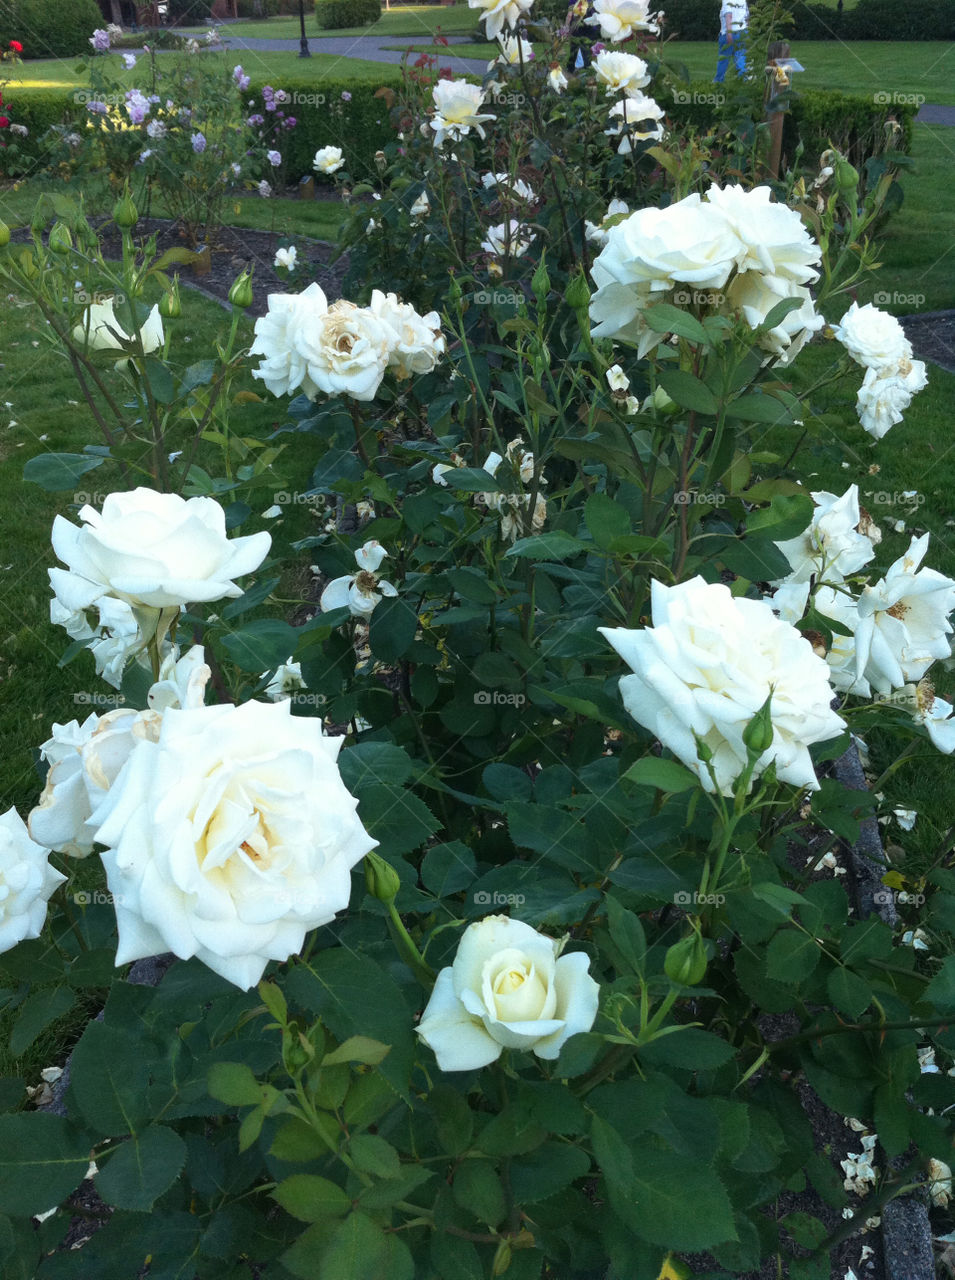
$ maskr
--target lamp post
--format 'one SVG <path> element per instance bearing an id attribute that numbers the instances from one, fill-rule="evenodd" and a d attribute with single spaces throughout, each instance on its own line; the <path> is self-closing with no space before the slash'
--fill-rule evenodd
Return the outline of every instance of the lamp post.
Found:
<path id="1" fill-rule="evenodd" d="M 305 25 L 304 0 L 299 0 L 300 33 L 301 31 L 299 58 L 309 58 L 311 55 L 306 34 Z"/>

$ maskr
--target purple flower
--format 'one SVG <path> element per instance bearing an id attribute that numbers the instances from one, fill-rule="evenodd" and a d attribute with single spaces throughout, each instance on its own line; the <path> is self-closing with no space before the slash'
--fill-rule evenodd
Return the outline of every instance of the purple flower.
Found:
<path id="1" fill-rule="evenodd" d="M 131 123 L 135 125 L 141 124 L 150 110 L 150 102 L 137 88 L 126 92 L 126 107 Z"/>
<path id="2" fill-rule="evenodd" d="M 342 91 L 341 97 L 343 101 L 351 101 L 352 97 L 351 93 L 347 91 Z"/>
<path id="3" fill-rule="evenodd" d="M 89 112 L 96 114 L 107 114 L 108 110 L 108 105 L 100 101 L 91 101 L 86 104 L 86 107 Z"/>
<path id="4" fill-rule="evenodd" d="M 110 46 L 110 35 L 108 31 L 103 29 L 96 29 L 89 41 L 95 52 L 105 52 L 109 50 Z"/>
<path id="5" fill-rule="evenodd" d="M 277 167 L 281 164 L 282 158 L 281 153 L 275 150 L 270 150 L 267 154 L 267 158 L 269 162 L 273 167 Z"/>
<path id="6" fill-rule="evenodd" d="M 178 115 L 181 120 L 186 121 L 192 118 L 192 111 L 187 107 L 182 107 L 178 109 Z"/>
<path id="7" fill-rule="evenodd" d="M 284 126 L 287 130 L 295 127 L 297 123 L 296 117 L 288 117 L 284 123 Z"/>
<path id="8" fill-rule="evenodd" d="M 252 114 L 247 119 L 247 124 L 250 126 L 255 126 L 264 123 L 264 117 L 260 114 Z"/>
<path id="9" fill-rule="evenodd" d="M 194 153 L 200 154 L 205 150 L 207 145 L 205 136 L 200 131 L 192 134 L 191 139 L 191 143 Z"/>
<path id="10" fill-rule="evenodd" d="M 131 53 L 124 53 L 122 56 L 125 68 L 129 70 L 133 69 L 136 65 L 137 60 L 135 54 Z"/>
<path id="11" fill-rule="evenodd" d="M 250 77 L 245 74 L 241 65 L 236 65 L 233 72 L 233 78 L 237 85 L 240 91 L 245 91 L 248 87 L 250 83 Z"/>
<path id="12" fill-rule="evenodd" d="M 276 109 L 276 104 L 274 99 L 269 99 L 265 101 L 265 110 L 269 112 L 274 112 Z"/>

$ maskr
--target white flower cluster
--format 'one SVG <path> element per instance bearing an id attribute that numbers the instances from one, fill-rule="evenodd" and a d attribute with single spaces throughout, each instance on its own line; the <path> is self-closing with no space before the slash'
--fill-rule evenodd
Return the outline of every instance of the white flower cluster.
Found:
<path id="1" fill-rule="evenodd" d="M 747 190 L 737 184 L 722 188 L 712 185 L 704 198 L 695 193 L 666 208 L 642 208 L 607 230 L 605 244 L 593 265 L 592 274 L 597 287 L 589 307 L 596 337 L 614 337 L 636 344 L 642 357 L 663 338 L 647 326 L 644 312 L 659 300 L 739 316 L 754 330 L 763 325 L 770 312 L 784 299 L 798 299 L 800 306 L 759 337 L 759 345 L 784 364 L 791 361 L 811 334 L 823 326 L 823 318 L 816 315 L 807 285 L 819 277 L 813 265 L 820 260 L 820 251 L 795 211 L 772 200 L 768 186 Z"/>
<path id="2" fill-rule="evenodd" d="M 646 62 L 634 54 L 612 50 L 602 50 L 593 61 L 593 68 L 598 85 L 602 85 L 607 96 L 621 95 L 609 110 L 610 126 L 606 131 L 607 136 L 620 138 L 618 154 L 630 154 L 635 142 L 658 140 L 663 136 L 664 110 L 642 91 L 651 78 Z"/>
<path id="3" fill-rule="evenodd" d="M 359 571 L 353 575 L 344 575 L 333 580 L 325 588 L 320 599 L 320 607 L 325 613 L 346 606 L 354 617 L 368 618 L 383 597 L 394 598 L 398 593 L 394 585 L 379 576 L 378 571 L 388 553 L 375 539 L 366 541 L 354 554 Z"/>
<path id="4" fill-rule="evenodd" d="M 269 294 L 267 314 L 255 322 L 255 338 L 249 353 L 265 357 L 252 376 L 261 379 L 273 395 L 281 396 L 299 389 L 312 400 L 321 392 L 329 395 L 347 394 L 360 401 L 372 401 L 388 369 L 400 379 L 432 371 L 446 347 L 437 312 L 421 317 L 410 304 L 401 303 L 395 294 L 373 291 L 371 304 L 364 308 L 342 299 L 330 305 L 322 289 L 315 282 L 299 294 Z"/>
<path id="5" fill-rule="evenodd" d="M 912 538 L 908 549 L 877 582 L 865 584 L 856 596 L 847 580 L 872 560 L 879 536 L 859 504 L 858 488 L 854 485 L 840 497 L 824 491 L 811 494 L 817 507 L 809 527 L 797 538 L 776 544 L 793 566 L 790 575 L 776 582 L 771 606 L 792 624 L 803 618 L 811 595 L 816 611 L 839 627 L 826 654 L 833 686 L 841 692 L 869 697 L 876 693 L 908 709 L 939 750 L 950 754 L 955 748 L 955 725 L 952 704 L 938 697 L 926 676 L 935 659 L 947 659 L 951 653 L 949 616 L 955 607 L 955 582 L 932 569 L 921 567 L 929 546 L 929 534 Z"/>
<path id="6" fill-rule="evenodd" d="M 546 521 L 547 503 L 540 491 L 546 484 L 544 477 L 538 476 L 536 496 L 529 492 L 507 493 L 486 491 L 475 495 L 475 501 L 500 515 L 500 535 L 506 540 L 514 542 L 524 533 L 538 533 Z M 522 486 L 533 486 L 535 467 L 534 454 L 526 449 L 520 436 L 509 441 L 504 455 L 491 451 L 483 465 L 483 470 L 493 477 L 505 459 L 512 478 Z M 433 482 L 447 488 L 450 482 L 445 478 L 457 466 L 466 465 L 459 454 L 452 454 L 452 464 L 437 464 L 432 471 Z M 530 513 L 530 530 L 525 530 L 525 523 Z M 534 500 L 531 512 L 532 496 Z"/>
<path id="7" fill-rule="evenodd" d="M 876 439 L 881 439 L 892 426 L 900 422 L 914 395 L 925 387 L 928 379 L 924 362 L 913 360 L 913 350 L 898 319 L 870 304 L 860 307 L 854 302 L 833 331 L 851 357 L 867 371 L 857 396 L 857 409 L 862 427 Z"/>
<path id="8" fill-rule="evenodd" d="M 434 147 L 442 145 L 446 139 L 458 140 L 465 137 L 473 127 L 481 138 L 485 137 L 483 123 L 496 118 L 493 114 L 480 112 L 485 99 L 485 90 L 465 80 L 440 80 L 433 88 L 434 113 L 429 126 L 434 132 Z"/>

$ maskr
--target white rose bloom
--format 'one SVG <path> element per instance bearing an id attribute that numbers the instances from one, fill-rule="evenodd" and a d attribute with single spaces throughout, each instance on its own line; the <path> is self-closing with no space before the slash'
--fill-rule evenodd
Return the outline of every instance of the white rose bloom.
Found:
<path id="1" fill-rule="evenodd" d="M 652 99 L 637 90 L 614 104 L 609 111 L 611 126 L 604 132 L 609 137 L 620 137 L 617 154 L 630 154 L 635 142 L 661 139 L 664 133 L 662 122 L 666 112 Z M 648 127 L 649 122 L 656 122 Z"/>
<path id="2" fill-rule="evenodd" d="M 858 653 L 855 634 L 859 624 L 858 603 L 849 594 L 828 586 L 823 586 L 816 591 L 813 602 L 817 611 L 825 617 L 842 625 L 849 634 L 832 632 L 832 642 L 826 655 L 832 685 L 838 692 L 866 697 L 871 697 L 871 686 L 858 664 Z"/>
<path id="3" fill-rule="evenodd" d="M 126 666 L 133 656 L 144 654 L 146 644 L 132 608 L 126 601 L 103 595 L 92 607 L 98 611 L 98 622 L 95 628 L 91 626 L 86 612 L 82 610 L 70 611 L 55 595 L 50 601 L 50 621 L 55 625 L 62 625 L 73 640 L 89 640 L 88 648 L 94 659 L 97 674 L 116 689 L 120 687 Z"/>
<path id="4" fill-rule="evenodd" d="M 598 628 L 635 672 L 620 679 L 620 693 L 627 711 L 698 775 L 707 792 L 715 789 L 708 770 L 698 759 L 695 734 L 710 747 L 717 788 L 727 796 L 748 762 L 742 733 L 771 693 L 772 745 L 757 760 L 754 777 L 774 761 L 779 779 L 800 788 L 819 789 L 807 747 L 837 736 L 846 725 L 830 708 L 832 693 L 826 664 L 794 627 L 778 619 L 765 602 L 733 597 L 727 587 L 697 578 L 671 587 L 652 581 L 652 627 L 639 630 Z"/>
<path id="5" fill-rule="evenodd" d="M 925 387 L 928 382 L 925 363 L 903 357 L 897 364 L 867 369 L 864 379 L 857 396 L 857 409 L 862 427 L 877 440 L 882 438 L 891 427 L 902 421 L 904 412 L 909 406 L 914 395 Z"/>
<path id="6" fill-rule="evenodd" d="M 494 40 L 502 30 L 505 24 L 512 29 L 516 26 L 520 17 L 530 9 L 533 0 L 468 0 L 469 8 L 482 10 L 480 20 L 486 21 L 485 35 L 488 41 Z"/>
<path id="7" fill-rule="evenodd" d="M 547 77 L 550 87 L 558 94 L 568 87 L 569 82 L 564 72 L 558 64 L 553 64 L 550 69 Z"/>
<path id="8" fill-rule="evenodd" d="M 101 513 L 87 504 L 80 509 L 80 528 L 58 515 L 52 528 L 52 548 L 69 569 L 49 569 L 50 582 L 58 599 L 69 610 L 84 610 L 108 594 L 137 607 L 178 611 L 183 604 L 239 597 L 244 592 L 232 579 L 256 570 L 267 554 L 272 540 L 267 532 L 230 539 L 226 536 L 224 510 L 216 500 L 206 497 L 183 498 L 141 487 L 129 492 L 112 493 L 106 496 Z"/>
<path id="9" fill-rule="evenodd" d="M 472 126 L 483 140 L 485 136 L 483 122 L 497 118 L 492 114 L 480 112 L 485 99 L 485 94 L 481 87 L 462 80 L 441 80 L 433 87 L 434 116 L 429 125 L 435 134 L 434 145 L 439 147 L 447 138 L 458 140 L 468 134 Z"/>
<path id="10" fill-rule="evenodd" d="M 255 337 L 249 354 L 265 356 L 263 362 L 252 372 L 252 376 L 262 380 L 273 395 L 284 396 L 299 388 L 310 398 L 314 398 L 319 390 L 309 377 L 306 359 L 298 349 L 294 341 L 294 335 L 307 316 L 323 316 L 328 308 L 326 296 L 317 283 L 311 283 L 301 294 L 269 294 L 267 314 L 256 320 L 254 328 Z"/>
<path id="11" fill-rule="evenodd" d="M 94 816 L 99 825 L 98 839 L 108 847 L 102 858 L 115 904 L 119 934 L 117 965 L 169 950 L 184 960 L 194 956 L 244 991 L 257 984 L 269 960 L 283 961 L 300 950 L 309 931 L 330 921 L 349 904 L 351 868 L 375 845 L 356 814 L 357 802 L 344 786 L 336 762 L 343 738 L 325 738 L 318 718 L 291 716 L 289 703 L 249 703 L 167 711 L 163 718 L 158 742 L 141 742 L 130 757 L 126 769 Z"/>
<path id="12" fill-rule="evenodd" d="M 581 951 L 561 955 L 562 943 L 542 935 L 528 925 L 505 916 L 490 916 L 469 926 L 462 937 L 452 965 L 441 970 L 416 1032 L 434 1052 L 441 1071 L 476 1070 L 496 1060 L 504 1048 L 533 1051 L 541 1059 L 554 1060 L 568 1037 L 591 1029 L 597 1015 L 600 987 L 590 975 L 588 955 Z"/>
<path id="13" fill-rule="evenodd" d="M 277 668 L 265 690 L 265 695 L 270 701 L 275 702 L 288 699 L 296 692 L 305 688 L 305 684 L 302 675 L 300 662 L 294 662 L 289 659 Z"/>
<path id="14" fill-rule="evenodd" d="M 485 189 L 489 190 L 496 186 L 504 187 L 509 195 L 529 204 L 536 203 L 537 196 L 533 189 L 526 182 L 507 173 L 485 173 L 482 178 L 482 184 Z"/>
<path id="15" fill-rule="evenodd" d="M 867 369 L 879 369 L 888 365 L 894 365 L 904 358 L 911 359 L 912 348 L 899 321 L 894 317 L 871 304 L 860 307 L 857 302 L 853 302 L 833 331 L 836 338 L 845 346 L 850 357 Z"/>
<path id="16" fill-rule="evenodd" d="M 408 378 L 416 374 L 426 374 L 434 369 L 440 356 L 446 351 L 446 341 L 441 332 L 441 318 L 435 310 L 422 317 L 410 304 L 402 303 L 394 293 L 385 294 L 376 289 L 372 293 L 369 309 L 389 330 L 389 347 L 387 367 L 399 378 Z"/>
<path id="17" fill-rule="evenodd" d="M 68 878 L 51 867 L 48 860 L 49 849 L 33 841 L 17 811 L 12 807 L 0 817 L 0 952 L 6 952 L 25 939 L 40 937 L 46 918 L 48 901 L 52 893 Z"/>
<path id="18" fill-rule="evenodd" d="M 317 150 L 313 160 L 313 168 L 318 172 L 330 175 L 344 166 L 343 152 L 340 148 L 328 145 Z"/>
<path id="19" fill-rule="evenodd" d="M 595 0 L 593 16 L 584 19 L 589 24 L 599 26 L 601 39 L 612 42 L 622 42 L 637 32 L 645 31 L 654 34 L 659 34 L 659 24 L 653 20 L 656 15 L 650 13 L 650 0 Z"/>
<path id="20" fill-rule="evenodd" d="M 341 576 L 328 584 L 321 595 L 319 603 L 322 611 L 327 612 L 347 606 L 353 616 L 366 618 L 370 616 L 383 597 L 393 598 L 399 594 L 393 584 L 380 578 L 377 571 L 388 553 L 376 540 L 368 540 L 355 552 L 358 574 Z"/>
<path id="21" fill-rule="evenodd" d="M 623 200 L 612 199 L 600 226 L 596 225 L 588 221 L 585 222 L 585 234 L 586 238 L 602 247 L 607 243 L 609 232 L 608 221 L 629 214 L 629 207 Z"/>
<path id="22" fill-rule="evenodd" d="M 863 589 L 858 601 L 859 624 L 855 632 L 858 674 L 863 675 L 877 691 L 885 695 L 907 683 L 921 680 L 934 660 L 951 656 L 951 646 L 947 638 L 953 630 L 948 618 L 955 606 L 955 582 L 932 569 L 918 569 L 928 547 L 929 537 L 927 533 L 920 538 L 913 537 L 907 552 L 890 567 L 884 579 Z"/>
<path id="23" fill-rule="evenodd" d="M 798 284 L 805 284 L 818 278 L 818 272 L 813 267 L 821 260 L 821 252 L 797 213 L 787 206 L 772 200 L 769 187 L 763 186 L 748 190 L 738 185 L 729 185 L 722 188 L 712 185 L 705 196 L 707 205 L 718 210 L 741 242 L 743 249 L 737 261 L 739 271 L 759 271 L 767 275 L 781 277 Z"/>
<path id="24" fill-rule="evenodd" d="M 803 533 L 795 538 L 775 544 L 792 566 L 792 571 L 784 581 L 788 583 L 808 583 L 813 576 L 818 581 L 836 585 L 871 561 L 875 553 L 872 539 L 858 531 L 861 519 L 858 486 L 853 485 L 840 497 L 825 491 L 813 492 L 811 496 L 816 506 L 811 523 Z"/>
<path id="25" fill-rule="evenodd" d="M 783 278 L 763 275 L 756 271 L 747 271 L 732 280 L 726 293 L 725 307 L 733 311 L 738 310 L 748 325 L 754 329 L 762 325 L 770 313 L 784 298 L 799 298 L 803 304 L 792 311 L 770 330 L 760 335 L 758 344 L 777 358 L 780 368 L 790 364 L 812 334 L 824 326 L 825 318 L 815 312 L 812 298 L 808 288 Z"/>
<path id="26" fill-rule="evenodd" d="M 620 392 L 625 393 L 628 389 L 630 385 L 630 380 L 618 364 L 615 364 L 606 371 L 606 379 L 612 392 Z"/>
<path id="27" fill-rule="evenodd" d="M 533 60 L 535 55 L 532 44 L 521 36 L 498 34 L 497 39 L 501 51 L 497 57 L 487 64 L 487 70 L 491 71 L 497 65 L 515 65 L 526 64 Z"/>
<path id="28" fill-rule="evenodd" d="M 390 330 L 371 310 L 340 299 L 323 311 L 316 307 L 297 313 L 291 332 L 292 344 L 304 360 L 308 378 L 317 389 L 329 395 L 347 394 L 360 401 L 371 401 L 376 394 L 388 363 L 390 348 Z"/>
<path id="29" fill-rule="evenodd" d="M 931 1158 L 928 1163 L 927 1173 L 929 1182 L 930 1197 L 933 1206 L 944 1208 L 948 1206 L 952 1198 L 953 1193 L 952 1178 L 952 1170 L 948 1164 L 936 1158 Z"/>
<path id="30" fill-rule="evenodd" d="M 283 267 L 290 271 L 294 269 L 297 256 L 297 250 L 294 245 L 287 248 L 279 248 L 276 252 L 273 265 L 277 268 Z"/>
<path id="31" fill-rule="evenodd" d="M 109 298 L 101 303 L 93 303 L 87 308 L 81 321 L 73 330 L 72 339 L 77 345 L 86 345 L 91 350 L 117 351 L 129 353 L 135 341 L 121 325 L 114 312 L 114 298 Z M 157 304 L 151 310 L 139 331 L 143 352 L 149 354 L 163 347 L 164 335 L 162 321 Z"/>
<path id="32" fill-rule="evenodd" d="M 151 686 L 147 696 L 148 709 L 142 712 L 122 707 L 101 717 L 93 713 L 81 726 L 75 721 L 65 725 L 53 724 L 52 737 L 40 747 L 40 754 L 50 767 L 38 805 L 28 817 L 32 837 L 66 855 L 81 858 L 91 854 L 96 837 L 96 825 L 91 819 L 91 814 L 104 799 L 139 741 L 157 741 L 163 713 L 170 708 L 195 708 L 204 705 L 205 686 L 211 674 L 202 646 L 194 646 L 181 658 L 173 651 L 162 664 L 159 681 Z"/>
<path id="33" fill-rule="evenodd" d="M 510 256 L 516 258 L 523 256 L 537 237 L 516 219 L 509 219 L 507 223 L 503 223 L 488 229 L 485 240 L 481 243 L 481 248 L 497 257 Z"/>
<path id="34" fill-rule="evenodd" d="M 805 614 L 808 602 L 809 582 L 799 583 L 788 581 L 778 587 L 772 595 L 763 599 L 770 605 L 777 617 L 794 626 L 800 622 Z"/>
<path id="35" fill-rule="evenodd" d="M 944 754 L 952 754 L 955 750 L 955 706 L 936 695 L 932 682 L 928 679 L 923 679 L 916 683 L 907 684 L 887 700 L 901 704 L 909 710 L 914 721 L 925 728 L 934 746 Z"/>
<path id="36" fill-rule="evenodd" d="M 422 192 L 413 203 L 410 208 L 410 215 L 413 220 L 422 220 L 427 216 L 430 210 L 430 202 L 426 192 Z"/>
<path id="37" fill-rule="evenodd" d="M 648 85 L 651 79 L 646 62 L 636 55 L 612 50 L 602 50 L 594 60 L 593 66 L 598 82 L 602 83 L 606 94 L 610 95 L 620 92 L 628 93 L 642 89 Z"/>

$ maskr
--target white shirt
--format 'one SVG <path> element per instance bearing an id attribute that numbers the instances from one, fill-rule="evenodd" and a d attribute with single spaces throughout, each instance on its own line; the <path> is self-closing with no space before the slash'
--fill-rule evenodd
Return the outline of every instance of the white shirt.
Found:
<path id="1" fill-rule="evenodd" d="M 730 23 L 730 30 L 734 32 L 744 31 L 747 27 L 749 14 L 747 0 L 722 0 L 722 5 L 720 11 L 720 35 L 726 31 L 726 16 L 729 15 Z"/>

